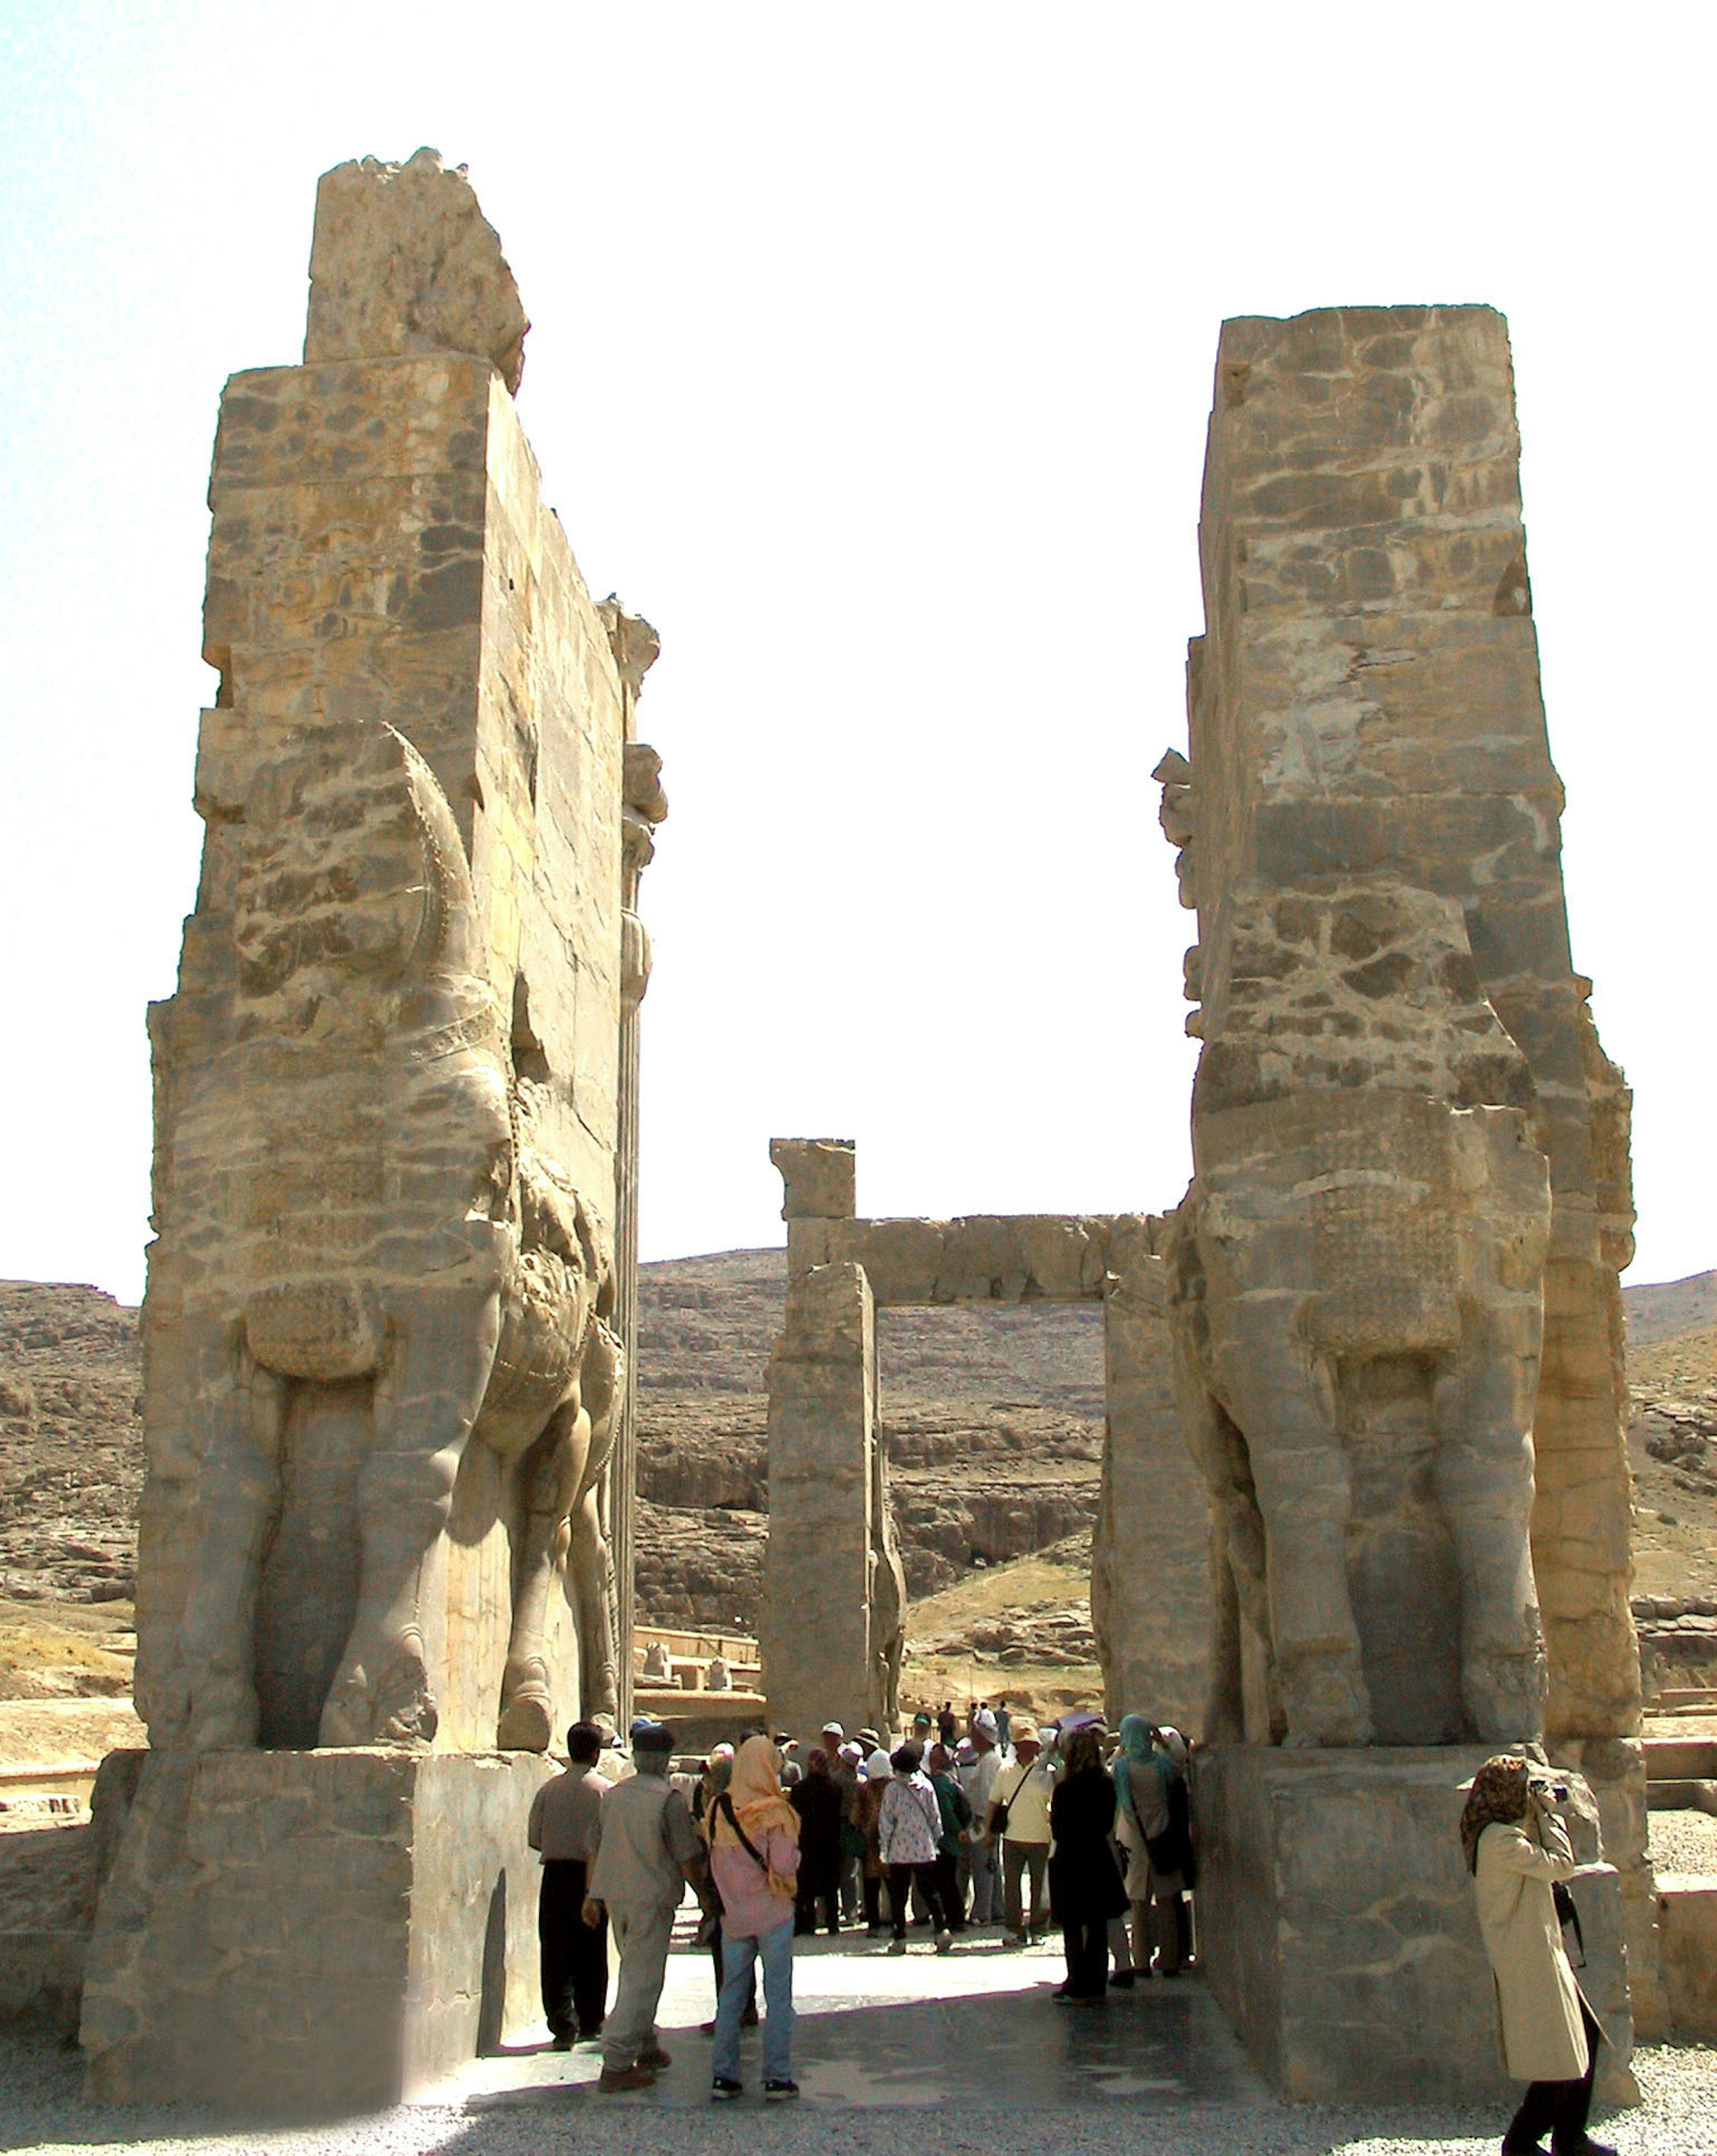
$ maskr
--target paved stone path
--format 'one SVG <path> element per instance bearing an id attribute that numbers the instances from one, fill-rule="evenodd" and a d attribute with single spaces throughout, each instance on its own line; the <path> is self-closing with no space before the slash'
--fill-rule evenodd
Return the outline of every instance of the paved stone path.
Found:
<path id="1" fill-rule="evenodd" d="M 1058 1951 L 1003 1952 L 995 1932 L 975 1934 L 939 1958 L 918 1931 L 906 1957 L 890 1957 L 883 1940 L 800 1941 L 795 1967 L 797 2106 L 764 2106 L 758 2094 L 758 2039 L 746 2038 L 744 2102 L 709 2106 L 709 2041 L 700 2030 L 713 2008 L 709 1956 L 690 1948 L 688 1920 L 670 1965 L 661 2026 L 675 2063 L 647 2092 L 604 2098 L 594 2088 L 600 2062 L 593 2049 L 553 2052 L 542 2027 L 408 2104 L 372 2116 L 286 2129 L 165 2107 L 109 2108 L 85 2102 L 77 2055 L 41 2040 L 0 2037 L 0 2150 L 45 2156 L 822 2156 L 835 2133 L 841 2156 L 896 2156 L 925 2142 L 944 2156 L 1495 2156 L 1504 2107 L 1287 2106 L 1275 2099 L 1250 2066 L 1200 1979 L 1146 1983 L 1094 2010 L 1067 2009 L 1049 1996 L 1063 1968 Z M 1685 2045 L 1635 2053 L 1645 2104 L 1600 2124 L 1624 2156 L 1717 2156 L 1717 2051 Z M 510 1974 L 534 1996 L 534 1968 Z"/>
<path id="2" fill-rule="evenodd" d="M 1267 2103 L 1270 2096 L 1200 1981 L 1149 1979 L 1093 2008 L 1069 2008 L 1050 1997 L 1065 1972 L 1058 1946 L 1007 1952 L 995 1929 L 965 1934 L 946 1957 L 935 1955 L 928 1931 L 914 1930 L 905 1957 L 891 1957 L 886 1939 L 805 1938 L 796 1942 L 794 2072 L 806 2102 L 866 2107 L 930 2107 L 995 2100 L 1012 2110 L 1056 2108 L 1088 2100 L 1157 2107 L 1200 2102 Z M 600 2061 L 594 2046 L 555 2053 L 540 2025 L 501 2056 L 479 2061 L 421 2099 L 428 2103 L 540 2101 L 563 2107 L 571 2094 L 612 2109 L 620 2100 L 595 2097 Z M 714 2012 L 710 1957 L 676 1947 L 659 2019 L 664 2044 L 675 2061 L 650 2091 L 625 2099 L 627 2107 L 708 2106 L 711 2043 L 700 2027 Z M 751 2098 L 760 2090 L 760 2038 L 748 2031 L 741 2056 Z"/>

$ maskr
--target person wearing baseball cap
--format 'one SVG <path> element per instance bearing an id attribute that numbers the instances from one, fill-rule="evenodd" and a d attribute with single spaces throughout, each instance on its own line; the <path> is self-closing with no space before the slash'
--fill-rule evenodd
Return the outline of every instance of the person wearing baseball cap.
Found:
<path id="1" fill-rule="evenodd" d="M 672 2061 L 661 2045 L 655 2022 L 675 1915 L 688 1883 L 704 1897 L 707 1876 L 703 1846 L 685 1799 L 667 1779 L 675 1739 L 671 1727 L 640 1719 L 631 1725 L 631 1745 L 636 1774 L 610 1789 L 599 1810 L 583 1920 L 594 1929 L 606 1920 L 612 1927 L 621 1959 L 615 1998 L 604 2025 L 600 2092 L 615 2093 L 647 2087 Z"/>

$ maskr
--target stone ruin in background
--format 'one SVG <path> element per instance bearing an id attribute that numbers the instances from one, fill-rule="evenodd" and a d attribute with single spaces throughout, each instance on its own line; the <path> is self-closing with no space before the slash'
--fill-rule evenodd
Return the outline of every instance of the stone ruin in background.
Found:
<path id="1" fill-rule="evenodd" d="M 527 322 L 512 275 L 465 176 L 424 150 L 403 166 L 351 162 L 319 185 L 304 364 L 235 375 L 224 394 L 213 470 L 204 651 L 221 684 L 199 732 L 195 797 L 206 842 L 175 998 L 151 1012 L 156 1091 L 153 1244 L 142 1320 L 148 1473 L 139 1537 L 137 1699 L 152 1749 L 108 1759 L 97 1811 L 125 1814 L 91 1947 L 81 2029 L 97 2096 L 289 2104 L 387 2102 L 533 2014 L 534 1895 L 523 1827 L 551 1737 L 581 1712 L 614 1719 L 630 1696 L 631 1429 L 628 1364 L 635 1294 L 637 1010 L 650 969 L 636 886 L 666 803 L 633 715 L 655 634 L 614 601 L 593 605 L 514 410 Z"/>
<path id="2" fill-rule="evenodd" d="M 877 1707 L 879 1640 L 897 1640 L 905 1615 L 878 1537 L 871 1304 L 1084 1296 L 1104 1301 L 1108 1416 L 1092 1595 L 1109 1706 L 1189 1724 L 1209 1743 L 1200 1779 L 1206 1968 L 1229 2015 L 1280 2088 L 1300 2097 L 1488 2094 L 1499 2083 L 1488 1975 L 1454 1833 L 1460 1781 L 1491 1748 L 1535 1743 L 1578 1776 L 1576 1841 L 1616 1867 L 1580 1883 L 1589 1990 L 1615 2041 L 1604 2070 L 1625 2095 L 1631 2013 L 1643 2030 L 1663 2026 L 1646 1831 L 1637 1650 L 1627 1599 L 1630 1505 L 1619 1272 L 1632 1253 L 1627 1091 L 1601 1048 L 1570 952 L 1560 866 L 1560 785 L 1550 760 L 1521 521 L 1511 363 L 1503 318 L 1488 309 L 1405 307 L 1228 322 L 1220 347 L 1200 526 L 1207 633 L 1190 647 L 1190 754 L 1163 759 L 1161 817 L 1200 934 L 1185 969 L 1201 1050 L 1193 1100 L 1194 1182 L 1166 1219 L 856 1220 L 849 1147 L 776 1142 L 787 1190 L 789 1317 L 770 1369 L 770 1527 L 763 1652 L 777 1718 Z"/>
<path id="3" fill-rule="evenodd" d="M 1146 1216 L 983 1216 L 948 1220 L 856 1218 L 855 1147 L 848 1142 L 794 1140 L 771 1146 L 784 1181 L 788 1281 L 784 1325 L 768 1370 L 769 1522 L 760 1644 L 771 1715 L 780 1727 L 809 1729 L 827 1717 L 884 1728 L 896 1721 L 907 1603 L 887 1501 L 886 1443 L 877 1428 L 876 1309 L 993 1302 L 1103 1305 L 1106 1437 L 1091 1599 L 1112 1715 L 1147 1697 L 1159 1719 L 1198 1727 L 1206 1683 L 1205 1501 L 1200 1480 L 1179 1437 L 1168 1345 L 1162 1219 Z"/>

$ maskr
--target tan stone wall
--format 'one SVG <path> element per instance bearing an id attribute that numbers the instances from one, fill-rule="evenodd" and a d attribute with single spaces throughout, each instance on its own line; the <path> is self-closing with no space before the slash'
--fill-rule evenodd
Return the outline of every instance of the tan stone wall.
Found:
<path id="1" fill-rule="evenodd" d="M 1555 1201 L 1536 1436 L 1539 1495 L 1532 1532 L 1550 1665 L 1550 1733 L 1611 1737 L 1637 1727 L 1637 1657 L 1627 1604 L 1628 1512 L 1613 1276 L 1629 1255 L 1625 1086 L 1599 1048 L 1569 952 L 1560 865 L 1560 784 L 1550 758 L 1521 517 L 1512 372 L 1504 318 L 1486 307 L 1324 310 L 1286 321 L 1242 319 L 1223 326 L 1200 528 L 1209 632 L 1191 667 L 1192 757 L 1206 1031 L 1221 1022 L 1233 895 L 1246 885 L 1318 888 L 1334 876 L 1392 876 L 1458 902 L 1484 994 L 1530 1063 Z"/>

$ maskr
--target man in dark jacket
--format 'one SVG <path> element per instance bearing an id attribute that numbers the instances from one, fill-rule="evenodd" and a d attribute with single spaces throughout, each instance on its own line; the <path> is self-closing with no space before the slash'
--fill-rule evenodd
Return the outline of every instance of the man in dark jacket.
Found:
<path id="1" fill-rule="evenodd" d="M 789 1800 L 800 1821 L 799 1866 L 795 1912 L 795 1933 L 801 1934 L 815 1933 L 820 1902 L 828 1933 L 835 1936 L 840 1930 L 839 1881 L 841 1828 L 845 1810 L 845 1793 L 832 1777 L 828 1753 L 820 1747 L 810 1752 L 805 1776 L 788 1792 Z"/>

